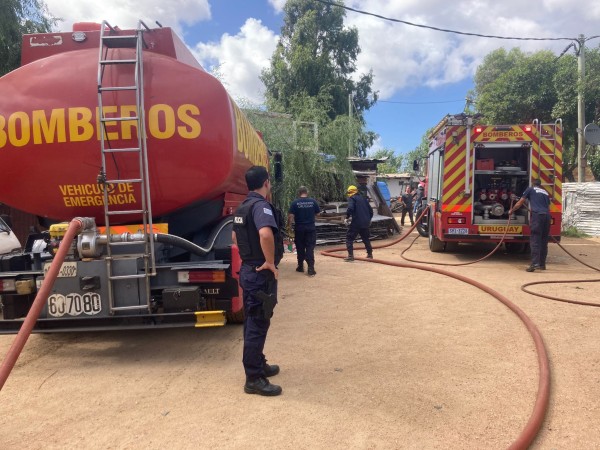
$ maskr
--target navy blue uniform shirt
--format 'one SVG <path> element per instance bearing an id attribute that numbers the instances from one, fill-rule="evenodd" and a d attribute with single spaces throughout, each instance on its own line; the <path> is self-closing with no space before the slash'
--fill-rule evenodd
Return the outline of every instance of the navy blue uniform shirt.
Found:
<path id="1" fill-rule="evenodd" d="M 271 227 L 274 234 L 278 228 L 274 214 L 274 213 L 270 205 L 264 197 L 254 191 L 248 193 L 248 198 L 259 198 L 263 200 L 255 203 L 252 212 L 254 223 L 258 231 L 264 227 Z M 262 265 L 263 261 L 244 261 L 251 265 Z"/>
<path id="2" fill-rule="evenodd" d="M 542 188 L 538 186 L 528 187 L 524 192 L 523 196 L 529 200 L 530 206 L 531 211 L 535 213 L 542 214 L 548 214 L 550 201 L 549 194 Z"/>
<path id="3" fill-rule="evenodd" d="M 320 209 L 318 204 L 314 199 L 307 197 L 302 197 L 294 200 L 291 204 L 288 212 L 294 215 L 294 220 L 296 227 L 301 227 L 306 230 L 315 229 L 315 215 L 319 213 Z"/>
<path id="4" fill-rule="evenodd" d="M 346 215 L 348 217 L 352 217 L 351 227 L 356 228 L 368 228 L 373 214 L 373 210 L 371 207 L 367 198 L 361 194 L 356 194 L 348 199 L 348 205 Z"/>

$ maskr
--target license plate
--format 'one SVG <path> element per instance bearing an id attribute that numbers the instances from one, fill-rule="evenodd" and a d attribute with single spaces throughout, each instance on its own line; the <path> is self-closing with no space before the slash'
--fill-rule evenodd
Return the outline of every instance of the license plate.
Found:
<path id="1" fill-rule="evenodd" d="M 53 317 L 74 316 L 86 315 L 90 316 L 98 314 L 102 311 L 102 304 L 100 295 L 97 293 L 86 293 L 82 294 L 76 293 L 65 294 L 67 295 L 57 294 L 53 294 L 48 297 L 47 304 L 48 314 Z"/>
<path id="2" fill-rule="evenodd" d="M 64 262 L 59 270 L 58 277 L 77 277 L 77 262 Z M 49 270 L 51 263 L 44 263 L 44 276 L 46 276 Z"/>
<path id="3" fill-rule="evenodd" d="M 448 230 L 448 234 L 454 234 L 467 235 L 469 232 L 469 228 L 449 228 Z"/>

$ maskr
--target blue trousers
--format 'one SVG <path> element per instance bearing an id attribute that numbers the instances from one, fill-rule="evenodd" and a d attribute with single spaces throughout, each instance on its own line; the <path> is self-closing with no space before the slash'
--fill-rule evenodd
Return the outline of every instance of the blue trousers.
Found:
<path id="1" fill-rule="evenodd" d="M 530 240 L 531 254 L 531 265 L 545 266 L 548 249 L 548 242 L 551 218 L 549 214 L 541 214 L 533 212 L 531 214 L 530 228 L 531 232 Z"/>
<path id="2" fill-rule="evenodd" d="M 369 231 L 369 227 L 361 228 L 355 228 L 350 226 L 347 231 L 346 240 L 346 244 L 348 255 L 353 256 L 353 243 L 358 234 L 360 236 L 368 254 L 372 254 L 372 247 L 370 242 Z"/>
<path id="3" fill-rule="evenodd" d="M 316 230 L 305 229 L 299 226 L 297 226 L 295 230 L 295 241 L 297 253 L 297 259 L 299 267 L 305 260 L 309 266 L 314 266 L 314 251 L 316 244 Z"/>
<path id="4" fill-rule="evenodd" d="M 270 325 L 270 319 L 265 319 L 262 307 L 262 302 L 252 295 L 258 291 L 266 291 L 267 275 L 263 272 L 255 272 L 254 267 L 243 263 L 240 270 L 240 283 L 243 290 L 243 299 L 245 319 L 244 320 L 244 334 L 243 363 L 246 376 L 248 380 L 253 380 L 264 376 L 264 368 L 266 361 L 263 351 L 267 335 Z M 274 292 L 276 295 L 277 285 L 275 280 Z"/>

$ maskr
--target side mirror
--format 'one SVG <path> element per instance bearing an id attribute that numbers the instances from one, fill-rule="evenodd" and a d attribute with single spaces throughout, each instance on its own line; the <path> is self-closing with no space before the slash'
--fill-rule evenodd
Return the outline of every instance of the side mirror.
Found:
<path id="1" fill-rule="evenodd" d="M 6 224 L 9 228 L 12 228 L 12 221 L 10 217 L 10 216 L 3 214 L 1 216 L 0 214 L 0 219 L 2 219 Z"/>
<path id="2" fill-rule="evenodd" d="M 417 160 L 414 160 L 413 163 L 413 171 L 418 172 L 419 172 L 419 164 Z"/>

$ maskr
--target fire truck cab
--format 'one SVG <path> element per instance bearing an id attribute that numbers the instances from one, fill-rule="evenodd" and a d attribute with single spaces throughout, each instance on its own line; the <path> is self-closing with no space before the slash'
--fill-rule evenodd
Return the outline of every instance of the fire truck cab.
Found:
<path id="1" fill-rule="evenodd" d="M 460 242 L 498 242 L 505 236 L 507 251 L 523 249 L 529 240 L 529 209 L 521 208 L 509 218 L 508 211 L 534 179 L 541 179 L 542 186 L 550 196 L 551 229 L 550 236 L 560 241 L 562 202 L 562 120 L 546 125 L 536 120 L 531 124 L 507 125 L 477 125 L 471 116 L 461 114 L 446 117 L 431 132 L 427 166 L 427 197 L 429 204 L 427 223 L 430 251 L 437 252 L 451 250 Z"/>

